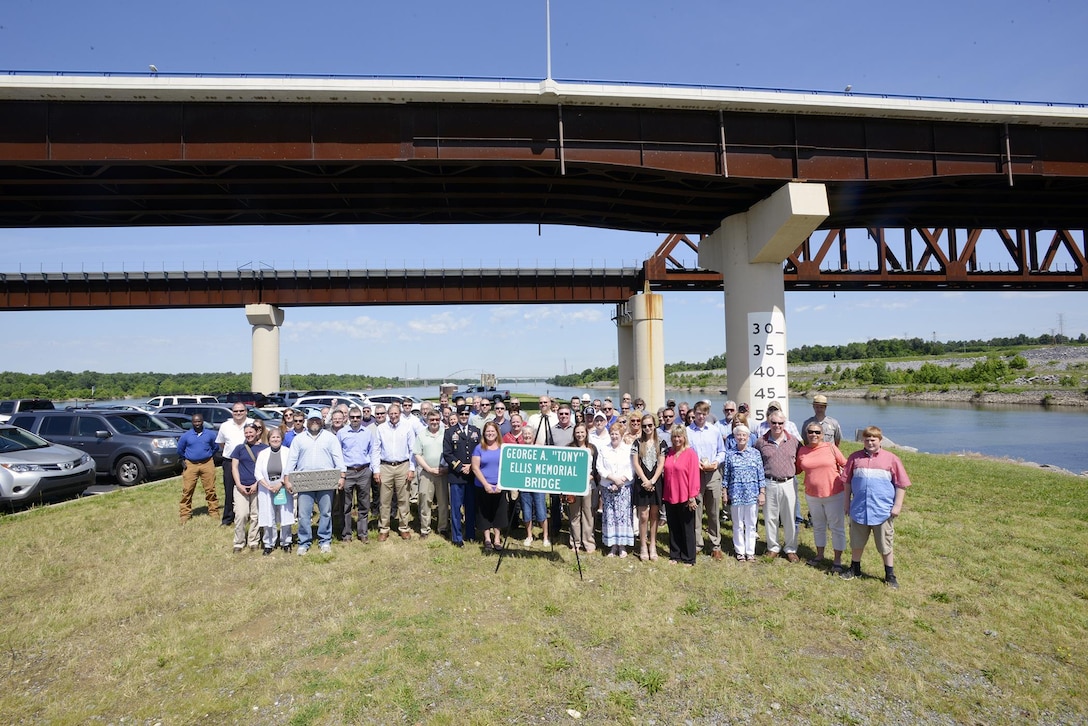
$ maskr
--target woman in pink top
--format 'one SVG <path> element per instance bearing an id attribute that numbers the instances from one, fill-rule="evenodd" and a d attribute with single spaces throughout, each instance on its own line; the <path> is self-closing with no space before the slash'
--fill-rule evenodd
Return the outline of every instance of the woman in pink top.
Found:
<path id="1" fill-rule="evenodd" d="M 847 460 L 834 443 L 823 441 L 823 431 L 821 425 L 810 421 L 802 434 L 808 443 L 799 449 L 797 455 L 797 470 L 805 473 L 804 482 L 806 498 L 813 528 L 817 556 L 806 563 L 817 567 L 823 560 L 829 526 L 831 531 L 834 556 L 832 571 L 838 574 L 842 572 L 841 556 L 846 544 L 845 538 L 843 493 L 844 488 L 838 477 Z"/>
<path id="2" fill-rule="evenodd" d="M 670 429 L 671 447 L 666 451 L 663 472 L 664 482 L 662 496 L 665 506 L 669 535 L 670 565 L 679 561 L 688 566 L 694 566 L 697 546 L 695 514 L 698 496 L 700 492 L 700 469 L 698 455 L 689 445 L 686 427 L 679 424 Z"/>

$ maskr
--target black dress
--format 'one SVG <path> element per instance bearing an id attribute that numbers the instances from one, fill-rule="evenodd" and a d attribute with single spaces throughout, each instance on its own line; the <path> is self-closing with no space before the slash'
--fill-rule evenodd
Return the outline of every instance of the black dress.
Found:
<path id="1" fill-rule="evenodd" d="M 659 462 L 664 456 L 669 446 L 664 442 L 659 440 L 657 449 L 649 449 L 645 457 L 639 455 L 639 448 L 640 440 L 632 442 L 632 454 L 637 460 L 642 471 L 642 475 L 647 479 L 651 479 L 656 471 Z M 642 485 L 642 479 L 636 476 L 632 483 L 632 504 L 636 506 L 647 506 L 652 505 L 660 507 L 662 503 L 663 487 L 663 476 L 658 478 L 654 490 L 646 490 Z"/>

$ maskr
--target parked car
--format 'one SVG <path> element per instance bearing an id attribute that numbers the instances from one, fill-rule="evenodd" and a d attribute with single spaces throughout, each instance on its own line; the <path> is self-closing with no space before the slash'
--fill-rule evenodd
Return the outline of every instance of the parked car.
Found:
<path id="1" fill-rule="evenodd" d="M 14 414 L 27 411 L 46 410 L 54 410 L 54 405 L 51 401 L 43 399 L 14 399 L 8 400 L 0 401 L 0 423 L 7 423 Z"/>
<path id="2" fill-rule="evenodd" d="M 451 401 L 459 396 L 463 397 L 467 399 L 471 399 L 477 396 L 489 399 L 494 403 L 510 400 L 511 395 L 509 390 L 497 389 L 493 386 L 470 386 L 462 390 L 456 392 L 449 397 Z"/>
<path id="3" fill-rule="evenodd" d="M 95 482 L 95 463 L 88 454 L 67 446 L 54 444 L 26 430 L 10 425 L 0 425 L 0 501 L 8 504 L 35 501 L 70 494 L 79 494 Z"/>
<path id="4" fill-rule="evenodd" d="M 279 391 L 270 394 L 269 398 L 281 402 L 275 405 L 286 406 L 292 406 L 297 398 L 304 394 L 299 391 Z"/>
<path id="5" fill-rule="evenodd" d="M 325 406 L 334 406 L 345 402 L 349 407 L 356 406 L 361 407 L 367 404 L 367 399 L 358 399 L 347 396 L 343 394 L 337 394 L 333 395 L 325 395 L 303 396 L 297 399 L 293 408 L 319 409 Z"/>
<path id="6" fill-rule="evenodd" d="M 167 406 L 157 410 L 154 414 L 181 414 L 188 417 L 198 413 L 202 416 L 206 425 L 211 424 L 215 429 L 226 421 L 232 420 L 232 404 L 193 404 L 189 405 Z M 248 407 L 247 420 L 262 420 L 268 425 L 278 425 L 278 419 L 274 419 L 256 408 Z"/>
<path id="7" fill-rule="evenodd" d="M 209 403 L 214 404 L 219 403 L 218 399 L 214 396 L 208 395 L 190 395 L 173 395 L 157 396 L 147 401 L 146 405 L 152 409 L 157 409 L 165 406 L 174 405 L 197 404 Z"/>
<path id="8" fill-rule="evenodd" d="M 265 394 L 258 392 L 247 391 L 243 392 L 231 392 L 217 396 L 218 402 L 226 404 L 241 403 L 245 404 L 247 407 L 252 406 L 261 407 L 269 404 L 269 399 Z"/>
<path id="9" fill-rule="evenodd" d="M 377 393 L 379 394 L 372 394 L 369 398 L 372 405 L 376 405 L 380 404 L 387 407 L 392 403 L 403 404 L 405 399 L 410 399 L 413 403 L 413 410 L 418 412 L 421 400 L 414 396 L 399 394 Z"/>
<path id="10" fill-rule="evenodd" d="M 74 411 L 40 411 L 13 415 L 12 424 L 28 430 L 53 443 L 69 446 L 89 454 L 95 460 L 95 468 L 98 473 L 113 476 L 122 487 L 141 483 L 150 476 L 172 475 L 181 470 L 176 444 L 181 433 L 176 427 L 146 412 L 78 410 Z"/>

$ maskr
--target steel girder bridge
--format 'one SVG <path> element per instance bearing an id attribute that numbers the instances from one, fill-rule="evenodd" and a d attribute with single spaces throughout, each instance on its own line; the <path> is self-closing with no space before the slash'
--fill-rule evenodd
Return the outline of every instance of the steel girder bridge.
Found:
<path id="1" fill-rule="evenodd" d="M 681 253 L 732 214 L 743 212 L 788 181 L 820 182 L 827 188 L 831 216 L 783 265 L 786 289 L 1084 289 L 1088 190 L 1088 108 L 1081 106 L 668 86 L 433 79 L 85 76 L 0 76 L 0 227 L 63 227 L 264 224 L 493 223 L 569 224 L 675 234 L 638 270 L 243 270 L 227 272 L 8 273 L 0 277 L 0 308 L 231 306 L 252 302 L 293 305 L 472 302 L 616 302 L 639 290 L 717 289 L 722 279 L 683 262 Z"/>

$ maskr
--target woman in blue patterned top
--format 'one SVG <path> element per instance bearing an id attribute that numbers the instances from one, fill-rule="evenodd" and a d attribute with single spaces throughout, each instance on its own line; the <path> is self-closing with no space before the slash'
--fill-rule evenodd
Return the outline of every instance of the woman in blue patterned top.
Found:
<path id="1" fill-rule="evenodd" d="M 734 550 L 738 561 L 755 562 L 756 525 L 759 507 L 765 503 L 763 458 L 758 450 L 748 447 L 750 430 L 741 423 L 733 428 L 737 449 L 727 451 L 725 466 L 725 497 L 731 508 Z"/>

